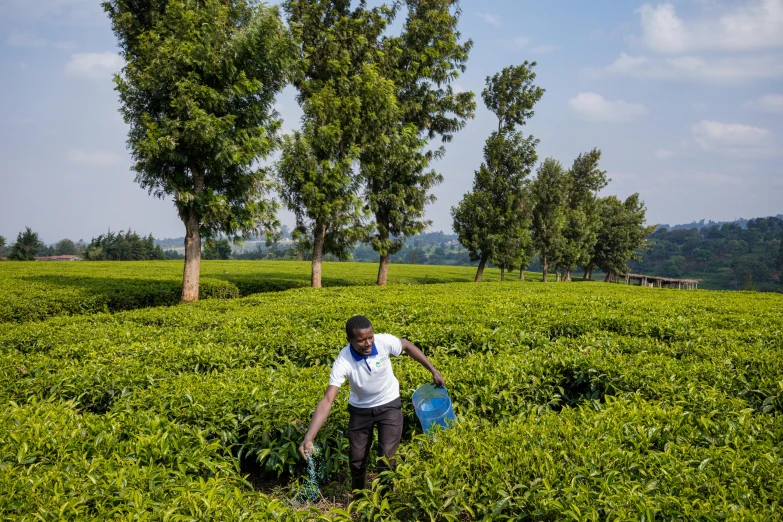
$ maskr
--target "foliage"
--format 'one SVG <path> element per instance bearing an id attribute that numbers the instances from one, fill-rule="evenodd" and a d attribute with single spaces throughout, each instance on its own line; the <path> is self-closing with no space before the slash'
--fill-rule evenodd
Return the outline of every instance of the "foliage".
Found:
<path id="1" fill-rule="evenodd" d="M 84 259 L 92 261 L 126 261 L 161 260 L 166 258 L 160 246 L 154 244 L 155 240 L 151 234 L 146 237 L 140 236 L 130 229 L 126 232 L 122 231 L 116 233 L 109 231 L 92 239 L 85 251 Z"/>
<path id="2" fill-rule="evenodd" d="M 531 242 L 528 225 L 529 211 L 525 193 L 525 182 L 537 159 L 535 148 L 539 141 L 532 136 L 525 137 L 514 129 L 525 124 L 527 119 L 533 116 L 533 107 L 544 94 L 544 90 L 533 83 L 536 77 L 532 70 L 536 63 L 525 62 L 521 65 L 504 68 L 500 73 L 486 79 L 486 87 L 482 93 L 485 104 L 498 118 L 498 129 L 487 139 L 484 149 L 484 162 L 475 173 L 473 188 L 452 211 L 454 226 L 462 244 L 469 250 L 471 258 L 480 262 L 475 281 L 480 281 L 485 263 L 489 261 L 503 268 L 527 265 L 531 256 Z"/>
<path id="3" fill-rule="evenodd" d="M 4 264 L 0 272 L 0 322 L 40 321 L 53 316 L 90 314 L 119 311 L 150 307 L 175 305 L 179 300 L 182 264 L 168 261 L 159 262 L 120 262 Z M 259 293 L 280 291 L 309 285 L 308 263 L 290 261 L 238 262 L 209 261 L 202 264 L 202 278 L 200 282 L 200 293 L 203 298 L 227 299 Z M 443 267 L 394 265 L 391 269 L 398 284 L 411 285 L 467 281 L 472 278 L 472 269 L 468 267 Z M 365 263 L 351 264 L 325 263 L 324 286 L 354 286 L 371 284 L 375 278 L 374 267 Z M 490 280 L 498 280 L 494 270 L 490 275 Z"/>
<path id="4" fill-rule="evenodd" d="M 224 301 L 6 325 L 0 331 L 0 394 L 7 407 L 0 418 L 0 512 L 3 517 L 62 509 L 65 518 L 144 513 L 155 519 L 167 511 L 195 518 L 302 517 L 319 515 L 292 512 L 284 501 L 255 493 L 242 476 L 255 465 L 254 477 L 285 483 L 305 470 L 295 451 L 328 377 L 329 365 L 344 342 L 343 320 L 359 308 L 374 321 L 376 330 L 402 335 L 422 347 L 446 377 L 459 423 L 432 439 L 420 435 L 410 402 L 411 393 L 429 377 L 418 364 L 406 357 L 394 361 L 402 392 L 405 427 L 397 471 L 387 477 L 393 487 L 385 491 L 380 481 L 349 509 L 359 519 L 426 520 L 527 517 L 546 519 L 708 518 L 725 513 L 725 518 L 779 520 L 780 446 L 783 414 L 783 308 L 780 294 L 655 290 L 607 284 L 544 285 L 450 283 L 445 285 L 336 288 L 316 292 L 306 288 Z M 331 482 L 345 475 L 347 394 L 344 390 L 318 439 Z M 335 510 L 338 521 L 352 516 Z"/>
<path id="5" fill-rule="evenodd" d="M 539 254 L 543 271 L 543 281 L 547 283 L 550 263 L 557 260 L 562 252 L 564 240 L 563 231 L 566 224 L 565 206 L 568 177 L 559 161 L 548 157 L 539 167 L 536 178 L 533 182 L 531 188 L 532 216 L 532 235 L 533 243 Z"/>
<path id="6" fill-rule="evenodd" d="M 77 247 L 72 240 L 66 238 L 61 240 L 56 243 L 54 255 L 77 255 L 78 252 Z"/>
<path id="7" fill-rule="evenodd" d="M 581 154 L 576 158 L 572 167 L 568 172 L 565 220 L 563 231 L 563 244 L 556 261 L 557 265 L 563 268 L 566 273 L 566 279 L 570 281 L 572 272 L 577 266 L 588 267 L 590 262 L 597 239 L 597 235 L 601 222 L 598 212 L 599 208 L 598 203 L 597 193 L 607 185 L 606 173 L 598 168 L 598 163 L 602 152 L 596 148 L 587 153 Z"/>
<path id="8" fill-rule="evenodd" d="M 649 247 L 645 252 L 637 252 L 641 260 L 628 263 L 632 270 L 648 274 L 669 277 L 684 277 L 700 279 L 700 287 L 715 289 L 737 289 L 741 287 L 748 273 L 752 273 L 752 278 L 756 287 L 765 290 L 780 291 L 781 273 L 783 269 L 783 249 L 783 219 L 775 217 L 745 220 L 745 226 L 735 223 L 714 224 L 692 229 L 675 229 L 658 228 L 646 239 Z"/>
<path id="9" fill-rule="evenodd" d="M 394 84 L 383 76 L 379 41 L 394 13 L 385 5 L 368 9 L 364 1 L 352 11 L 350 1 L 312 2 L 304 0 L 286 0 L 283 4 L 298 47 L 298 58 L 293 76 L 293 81 L 303 113 L 300 130 L 286 137 L 277 170 L 283 185 L 281 195 L 287 206 L 297 216 L 297 240 L 306 240 L 312 247 L 312 286 L 321 287 L 321 263 L 323 253 L 330 252 L 344 259 L 349 246 L 367 235 L 362 221 L 368 216 L 358 196 L 359 178 L 353 171 L 362 147 L 375 142 L 392 121 L 398 117 Z"/>
<path id="10" fill-rule="evenodd" d="M 33 232 L 30 227 L 26 227 L 24 232 L 19 232 L 15 243 L 11 247 L 8 253 L 8 259 L 20 261 L 33 261 L 38 251 L 43 245 L 37 232 Z"/>
<path id="11" fill-rule="evenodd" d="M 0 235 L 0 254 L 2 254 L 5 248 L 6 243 L 6 239 L 4 236 Z"/>
<path id="12" fill-rule="evenodd" d="M 213 260 L 218 259 L 223 260 L 227 260 L 231 257 L 232 251 L 231 245 L 227 239 L 221 239 L 214 241 L 212 245 L 208 243 L 202 254 L 202 259 L 206 259 Z"/>
<path id="13" fill-rule="evenodd" d="M 591 263 L 598 267 L 607 274 L 623 274 L 628 272 L 627 260 L 638 258 L 637 250 L 645 245 L 645 238 L 654 230 L 655 226 L 644 226 L 646 209 L 637 192 L 628 197 L 625 201 L 621 201 L 613 195 L 599 200 L 599 212 L 601 223 Z"/>
<path id="14" fill-rule="evenodd" d="M 126 64 L 121 75 L 114 76 L 123 116 L 130 126 L 128 144 L 135 163 L 136 181 L 157 197 L 172 196 L 179 215 L 186 227 L 186 267 L 183 283 L 183 299 L 198 299 L 198 264 L 202 237 L 213 238 L 220 232 L 232 239 L 271 230 L 277 225 L 274 202 L 264 198 L 269 186 L 265 169 L 257 167 L 257 160 L 268 156 L 277 146 L 276 133 L 280 124 L 273 106 L 275 95 L 283 88 L 291 51 L 289 40 L 276 9 L 262 4 L 240 0 L 205 0 L 198 2 L 182 0 L 139 2 L 128 0 L 108 0 L 101 4 L 109 16 Z"/>
<path id="15" fill-rule="evenodd" d="M 461 43 L 457 26 L 461 13 L 456 0 L 406 0 L 407 15 L 400 36 L 384 37 L 380 45 L 384 51 L 382 73 L 394 83 L 399 115 L 382 133 L 382 138 L 371 142 L 362 150 L 361 159 L 362 176 L 366 184 L 366 200 L 375 217 L 376 231 L 372 238 L 372 247 L 381 257 L 377 284 L 385 285 L 389 256 L 402 249 L 406 238 L 422 232 L 430 222 L 423 220 L 425 205 L 435 200 L 428 192 L 444 178 L 429 167 L 432 161 L 441 157 L 445 149 L 425 150 L 428 140 L 440 136 L 443 141 L 450 141 L 456 131 L 464 127 L 466 120 L 472 117 L 475 106 L 472 92 L 455 92 L 451 84 L 464 72 L 472 41 Z"/>

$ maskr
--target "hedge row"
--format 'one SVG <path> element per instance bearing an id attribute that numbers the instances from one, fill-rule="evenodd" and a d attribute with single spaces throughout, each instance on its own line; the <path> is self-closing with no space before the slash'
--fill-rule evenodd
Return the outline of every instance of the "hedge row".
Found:
<path id="1" fill-rule="evenodd" d="M 152 262 L 109 262 L 49 263 L 10 262 L 0 263 L 0 323 L 38 321 L 52 317 L 122 311 L 158 306 L 178 305 L 181 296 L 182 262 L 170 261 Z M 200 297 L 204 299 L 231 298 L 265 292 L 273 292 L 310 286 L 310 266 L 308 262 L 250 261 L 201 261 Z M 428 284 L 471 280 L 473 269 L 469 267 L 394 265 L 390 271 L 390 284 Z M 345 263 L 324 263 L 324 286 L 372 285 L 378 268 L 373 263 L 353 263 L 348 271 Z M 487 277 L 496 276 L 491 269 Z"/>
<path id="2" fill-rule="evenodd" d="M 289 503 L 254 493 L 239 465 L 251 463 L 269 480 L 279 479 L 283 485 L 303 470 L 295 450 L 327 382 L 329 365 L 344 342 L 343 321 L 360 312 L 373 318 L 376 329 L 407 337 L 422 347 L 446 377 L 460 423 L 432 440 L 421 436 L 409 400 L 414 389 L 429 378 L 423 369 L 407 357 L 393 362 L 402 390 L 406 428 L 391 491 L 379 485 L 347 513 L 335 511 L 333 517 L 440 520 L 484 518 L 548 520 L 693 519 L 778 519 L 781 511 L 773 493 L 783 487 L 783 379 L 783 298 L 772 295 L 644 289 L 610 285 L 446 284 L 442 285 L 371 288 L 304 289 L 232 300 L 0 326 L 0 399 L 11 406 L 0 433 L 2 486 L 12 485 L 14 504 L 0 504 L 0 517 L 39 512 L 52 519 L 56 502 L 45 500 L 28 479 L 40 475 L 39 486 L 59 491 L 61 481 L 71 484 L 57 499 L 92 499 L 68 505 L 73 515 L 115 509 L 118 517 L 145 516 L 165 519 L 167 504 L 175 515 L 206 519 L 264 516 L 309 517 L 317 513 L 295 511 Z M 329 477 L 346 474 L 346 391 L 319 435 Z M 124 460 L 138 445 L 137 434 L 161 451 L 139 461 Z M 36 433 L 69 434 L 38 447 L 35 460 L 23 465 Z M 151 499 L 140 503 L 111 485 L 128 475 L 129 490 Z M 95 475 L 71 470 L 97 461 Z M 221 511 L 198 512 L 201 500 Z"/>

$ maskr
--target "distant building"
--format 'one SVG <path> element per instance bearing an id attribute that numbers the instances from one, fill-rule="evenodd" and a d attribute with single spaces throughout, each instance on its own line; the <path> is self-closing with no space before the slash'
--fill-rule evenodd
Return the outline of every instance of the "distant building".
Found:
<path id="1" fill-rule="evenodd" d="M 78 261 L 82 259 L 75 255 L 59 255 L 57 256 L 39 256 L 35 257 L 35 261 Z"/>

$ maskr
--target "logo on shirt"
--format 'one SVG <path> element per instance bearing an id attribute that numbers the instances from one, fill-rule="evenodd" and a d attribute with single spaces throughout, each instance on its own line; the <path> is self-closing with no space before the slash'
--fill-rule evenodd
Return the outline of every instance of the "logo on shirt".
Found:
<path id="1" fill-rule="evenodd" d="M 388 355 L 387 355 L 378 360 L 375 364 L 376 368 L 378 368 L 385 364 L 389 359 Z"/>

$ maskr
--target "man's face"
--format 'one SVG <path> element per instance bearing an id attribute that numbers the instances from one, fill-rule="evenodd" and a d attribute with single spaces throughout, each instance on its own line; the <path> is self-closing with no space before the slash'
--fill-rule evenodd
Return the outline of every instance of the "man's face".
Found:
<path id="1" fill-rule="evenodd" d="M 374 333 L 372 327 L 364 329 L 353 329 L 353 338 L 349 340 L 354 350 L 362 356 L 368 356 L 372 351 L 372 347 L 374 340 Z"/>

